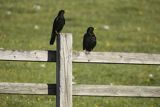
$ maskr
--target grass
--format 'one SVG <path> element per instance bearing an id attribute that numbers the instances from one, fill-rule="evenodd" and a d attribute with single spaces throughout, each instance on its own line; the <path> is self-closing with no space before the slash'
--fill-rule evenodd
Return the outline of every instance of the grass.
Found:
<path id="1" fill-rule="evenodd" d="M 69 32 L 73 34 L 73 46 L 74 50 L 82 50 L 82 37 L 88 26 L 93 26 L 97 28 L 96 33 L 98 42 L 94 51 L 104 51 L 135 52 L 158 53 L 160 52 L 160 32 L 159 28 L 160 18 L 160 1 L 156 0 L 132 0 L 134 1 L 126 0 L 76 0 L 38 0 L 0 0 L 0 48 L 19 50 L 44 50 L 55 49 L 55 46 L 49 46 L 49 42 L 53 19 L 57 14 L 60 9 L 64 9 L 68 11 L 65 15 L 66 20 L 66 24 L 62 32 Z M 75 82 L 78 84 L 103 84 L 126 85 L 149 85 L 159 86 L 160 76 L 160 65 L 127 65 L 111 64 L 107 65 L 89 64 L 73 64 L 73 74 L 75 78 Z M 9 61 L 11 62 L 0 61 L 0 82 L 12 82 L 49 83 L 55 83 L 55 63 L 15 62 Z M 133 98 L 111 97 L 74 97 L 73 101 L 74 103 L 74 107 L 125 107 L 156 107 L 160 106 L 160 98 Z M 8 95 L 0 94 L 0 106 L 3 107 L 55 107 L 55 96 L 42 96 L 20 95 Z M 108 30 L 104 29 L 104 26 L 109 26 Z M 148 77 L 152 73 L 153 78 Z"/>

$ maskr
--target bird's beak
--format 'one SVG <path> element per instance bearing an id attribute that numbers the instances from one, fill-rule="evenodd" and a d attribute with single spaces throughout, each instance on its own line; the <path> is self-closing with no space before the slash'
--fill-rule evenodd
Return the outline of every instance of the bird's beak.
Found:
<path id="1" fill-rule="evenodd" d="M 97 28 L 94 28 L 95 31 Z"/>

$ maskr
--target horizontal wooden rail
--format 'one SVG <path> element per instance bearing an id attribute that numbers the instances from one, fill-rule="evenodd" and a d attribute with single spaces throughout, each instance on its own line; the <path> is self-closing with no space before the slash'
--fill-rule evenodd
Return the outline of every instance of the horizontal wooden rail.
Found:
<path id="1" fill-rule="evenodd" d="M 32 83 L 0 83 L 0 93 L 3 94 L 1 93 L 6 94 L 27 94 L 31 95 L 29 94 L 34 95 L 34 94 L 41 95 L 41 94 L 44 95 L 42 94 L 47 95 L 55 95 L 56 93 L 56 85 L 54 84 L 48 84 Z"/>
<path id="2" fill-rule="evenodd" d="M 56 51 L 49 51 L 51 50 L 47 51 L 36 50 L 30 51 L 25 51 L 9 50 L 0 50 L 0 60 L 15 61 L 31 61 L 46 62 L 55 62 L 56 60 Z"/>
<path id="3" fill-rule="evenodd" d="M 88 54 L 86 54 L 83 52 L 73 52 L 73 62 L 91 63 L 107 63 L 124 64 L 122 63 L 131 64 L 160 64 L 160 54 L 154 54 L 138 53 L 131 53 L 115 52 L 92 52 Z"/>
<path id="4" fill-rule="evenodd" d="M 156 86 L 119 86 L 101 85 L 73 85 L 73 91 L 72 89 L 73 95 L 78 96 L 111 96 L 116 97 L 114 96 L 119 96 L 124 97 L 122 96 L 131 97 L 160 97 L 160 87 Z M 54 84 L 45 84 L 27 83 L 0 83 L 0 93 L 3 94 L 24 94 L 41 95 L 55 95 L 56 93 L 56 85 Z"/>
<path id="5" fill-rule="evenodd" d="M 160 64 L 160 54 L 155 54 L 137 53 L 131 53 L 113 52 L 92 52 L 88 54 L 87 54 L 83 52 L 73 52 L 73 56 L 72 61 L 75 63 L 107 63 L 124 64 L 122 63 L 131 64 Z M 0 50 L 0 60 L 17 61 L 30 61 L 47 62 L 55 62 L 56 60 L 56 51 L 42 51 L 38 50 L 28 51 L 23 51 L 5 50 Z"/>
<path id="6" fill-rule="evenodd" d="M 156 86 L 118 86 L 102 85 L 75 85 L 77 86 L 73 87 L 73 91 L 74 95 L 78 95 L 93 96 L 118 96 L 116 97 L 120 96 L 133 97 L 160 97 L 160 87 Z"/>

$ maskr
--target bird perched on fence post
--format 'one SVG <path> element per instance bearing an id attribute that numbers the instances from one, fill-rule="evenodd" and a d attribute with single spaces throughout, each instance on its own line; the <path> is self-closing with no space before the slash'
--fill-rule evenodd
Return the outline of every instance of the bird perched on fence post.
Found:
<path id="1" fill-rule="evenodd" d="M 84 35 L 83 40 L 83 51 L 84 49 L 87 53 L 93 50 L 93 49 L 96 45 L 96 37 L 93 31 L 94 31 L 95 28 L 91 27 L 88 27 L 87 31 Z"/>
<path id="2" fill-rule="evenodd" d="M 64 15 L 65 11 L 64 10 L 60 10 L 57 17 L 54 19 L 52 31 L 51 35 L 50 44 L 51 45 L 53 45 L 55 41 L 56 35 L 57 37 L 63 28 L 65 24 L 65 20 Z"/>

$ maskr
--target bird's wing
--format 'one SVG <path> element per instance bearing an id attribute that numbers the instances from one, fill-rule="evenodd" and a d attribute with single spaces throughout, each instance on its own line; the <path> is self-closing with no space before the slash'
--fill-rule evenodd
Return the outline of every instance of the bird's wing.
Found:
<path id="1" fill-rule="evenodd" d="M 93 39 L 94 47 L 96 46 L 96 37 L 97 36 L 93 35 Z"/>
<path id="2" fill-rule="evenodd" d="M 57 30 L 59 32 L 62 30 L 65 24 L 65 20 L 64 17 L 63 17 L 59 18 L 59 19 L 57 23 L 58 23 Z"/>
<path id="3" fill-rule="evenodd" d="M 53 25 L 53 29 L 55 29 L 57 27 L 58 23 L 59 17 L 57 16 L 54 21 Z"/>
<path id="4" fill-rule="evenodd" d="M 54 19 L 52 30 L 52 31 L 51 35 L 54 36 L 56 30 L 58 19 L 59 19 L 58 16 Z"/>
<path id="5" fill-rule="evenodd" d="M 91 43 L 90 41 L 90 47 L 93 49 L 96 45 L 96 36 L 94 35 L 92 35 L 91 39 L 90 37 L 91 41 L 90 39 Z"/>

